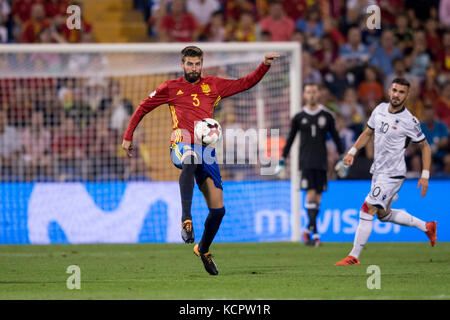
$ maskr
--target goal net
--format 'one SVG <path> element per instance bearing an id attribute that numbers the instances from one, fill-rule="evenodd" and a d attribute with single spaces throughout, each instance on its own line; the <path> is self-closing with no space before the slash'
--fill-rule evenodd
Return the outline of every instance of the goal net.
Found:
<path id="1" fill-rule="evenodd" d="M 0 47 L 0 116 L 1 206 L 7 211 L 16 212 L 17 207 L 25 207 L 27 222 L 23 230 L 10 230 L 11 234 L 0 234 L 0 242 L 5 242 L 21 233 L 29 243 L 72 242 L 179 242 L 179 226 L 179 194 L 177 183 L 180 171 L 171 164 L 169 148 L 172 127 L 171 114 L 167 105 L 160 106 L 143 118 L 134 135 L 134 156 L 130 158 L 121 150 L 122 138 L 133 112 L 142 100 L 164 81 L 181 76 L 180 51 L 186 44 L 117 44 L 59 45 L 9 45 Z M 224 198 L 228 216 L 217 237 L 218 241 L 299 240 L 299 199 L 296 161 L 288 161 L 288 179 L 280 180 L 272 174 L 287 137 L 291 117 L 300 109 L 300 47 L 293 43 L 227 43 L 222 44 L 200 43 L 204 56 L 204 74 L 227 78 L 240 78 L 250 73 L 261 63 L 266 52 L 278 52 L 280 56 L 259 84 L 249 90 L 223 100 L 214 108 L 214 117 L 222 125 L 223 139 L 215 146 L 224 184 Z M 200 192 L 196 186 L 192 208 L 196 235 L 200 236 L 207 210 Z M 91 214 L 94 207 L 102 213 L 111 211 L 110 220 L 97 221 Z M 131 211 L 119 218 L 128 197 L 136 217 L 130 221 Z M 297 159 L 298 146 L 293 146 L 290 159 Z M 74 227 L 78 219 L 88 227 Z M 103 230 L 89 234 L 90 227 Z M 117 232 L 109 228 L 134 229 Z M 134 227 L 123 226 L 134 223 Z"/>

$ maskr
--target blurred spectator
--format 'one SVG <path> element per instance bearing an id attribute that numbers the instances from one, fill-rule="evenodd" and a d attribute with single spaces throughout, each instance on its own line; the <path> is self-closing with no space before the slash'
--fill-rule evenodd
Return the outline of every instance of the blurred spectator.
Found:
<path id="1" fill-rule="evenodd" d="M 296 28 L 301 30 L 309 37 L 321 37 L 323 34 L 323 22 L 322 22 L 319 9 L 316 7 L 312 7 L 307 10 L 304 18 L 299 18 L 296 22 Z"/>
<path id="2" fill-rule="evenodd" d="M 220 1 L 216 0 L 190 0 L 186 2 L 186 11 L 194 16 L 199 25 L 202 33 L 208 24 L 212 17 L 213 13 L 221 9 Z"/>
<path id="3" fill-rule="evenodd" d="M 439 33 L 438 32 L 438 21 L 434 19 L 428 19 L 425 24 L 426 38 L 426 43 L 428 51 L 430 52 L 433 57 L 436 57 L 439 52 L 441 51 L 442 47 L 441 37 Z"/>
<path id="4" fill-rule="evenodd" d="M 31 12 L 33 4 L 36 1 L 32 0 L 14 0 L 12 6 L 12 12 L 13 18 L 15 25 L 19 27 L 19 31 L 22 25 L 31 18 Z"/>
<path id="5" fill-rule="evenodd" d="M 437 53 L 436 58 L 436 64 L 438 71 L 443 73 L 444 74 L 450 74 L 450 29 L 443 34 L 442 39 L 442 46 L 441 50 Z"/>
<path id="6" fill-rule="evenodd" d="M 424 78 L 427 70 L 429 66 L 431 61 L 431 57 L 427 50 L 426 33 L 422 30 L 415 30 L 413 38 L 413 48 L 411 53 L 406 56 L 405 60 L 410 70 L 410 73 L 419 77 L 422 81 Z"/>
<path id="7" fill-rule="evenodd" d="M 330 70 L 330 67 L 334 62 L 338 56 L 336 48 L 331 37 L 326 33 L 320 40 L 319 44 L 319 48 L 313 52 L 312 56 L 313 66 L 320 71 L 323 76 Z"/>
<path id="8" fill-rule="evenodd" d="M 347 127 L 354 125 L 360 125 L 364 123 L 366 119 L 366 115 L 364 107 L 359 103 L 358 98 L 358 94 L 354 88 L 346 88 L 343 99 L 339 103 L 339 114 L 344 125 Z"/>
<path id="9" fill-rule="evenodd" d="M 308 6 L 308 2 L 310 1 L 304 0 L 288 1 L 284 0 L 283 2 L 282 0 L 284 10 L 289 17 L 294 21 L 296 21 L 301 18 L 305 16 Z"/>
<path id="10" fill-rule="evenodd" d="M 384 84 L 384 93 L 386 94 L 394 79 L 397 78 L 404 78 L 410 82 L 410 83 L 414 82 L 419 81 L 418 77 L 413 75 L 408 72 L 406 72 L 406 67 L 405 63 L 404 58 L 399 57 L 394 59 L 392 63 L 393 67 L 393 73 L 390 74 L 385 77 Z"/>
<path id="11" fill-rule="evenodd" d="M 32 43 L 39 41 L 39 33 L 44 29 L 50 26 L 50 22 L 46 19 L 44 6 L 40 3 L 34 3 L 31 8 L 31 17 L 23 25 L 23 30 L 21 36 L 21 42 Z"/>
<path id="12" fill-rule="evenodd" d="M 75 87 L 75 79 L 71 78 L 65 78 L 67 79 L 62 79 L 62 82 L 59 89 L 58 88 L 57 96 L 59 101 L 61 105 L 64 110 L 67 110 L 73 106 L 73 91 Z"/>
<path id="13" fill-rule="evenodd" d="M 61 117 L 63 110 L 60 106 L 57 99 L 56 90 L 57 89 L 53 86 L 41 89 L 41 93 L 38 98 L 34 106 L 34 110 L 43 113 L 44 121 L 44 127 L 51 129 L 60 125 Z"/>
<path id="14" fill-rule="evenodd" d="M 377 0 L 377 3 L 381 10 L 381 14 L 383 27 L 392 27 L 396 21 L 396 17 L 402 12 L 404 5 L 404 0 Z"/>
<path id="15" fill-rule="evenodd" d="M 130 100 L 124 98 L 121 92 L 121 87 L 120 83 L 115 81 L 111 81 L 110 86 L 110 92 L 109 96 L 101 101 L 100 106 L 100 110 L 104 113 L 106 117 L 109 117 L 109 122 L 108 127 L 113 130 L 119 133 L 122 128 L 124 120 L 130 117 L 134 110 L 133 106 Z"/>
<path id="16" fill-rule="evenodd" d="M 75 121 L 75 125 L 80 128 L 83 128 L 89 125 L 92 119 L 95 115 L 95 111 L 89 104 L 87 100 L 87 88 L 84 87 L 81 79 L 75 79 L 75 86 L 73 90 L 73 100 L 71 106 L 65 110 L 67 116 L 71 118 Z"/>
<path id="17" fill-rule="evenodd" d="M 270 42 L 271 40 L 271 33 L 268 31 L 262 31 L 260 35 L 260 41 L 263 42 Z M 296 41 L 294 40 L 293 40 L 291 41 Z"/>
<path id="18" fill-rule="evenodd" d="M 424 108 L 423 115 L 423 120 L 420 125 L 429 145 L 430 145 L 432 153 L 432 158 L 436 171 L 442 171 L 444 164 L 444 158 L 448 151 L 448 127 L 442 122 L 436 119 L 435 112 L 433 106 L 428 105 Z"/>
<path id="19" fill-rule="evenodd" d="M 238 23 L 229 37 L 228 40 L 232 41 L 249 42 L 256 41 L 256 27 L 255 22 L 251 13 L 247 12 L 243 12 L 241 15 Z"/>
<path id="20" fill-rule="evenodd" d="M 387 29 L 382 32 L 380 44 L 378 45 L 369 61 L 369 64 L 378 68 L 379 68 L 383 75 L 388 75 L 393 73 L 392 62 L 396 57 L 402 57 L 402 53 L 395 45 L 395 37 L 392 31 Z"/>
<path id="21" fill-rule="evenodd" d="M 240 17 L 243 12 L 251 12 L 255 18 L 255 20 L 259 20 L 258 12 L 255 0 L 221 0 L 224 4 L 225 18 L 226 24 L 230 24 L 232 28 L 239 21 Z"/>
<path id="22" fill-rule="evenodd" d="M 437 102 L 435 106 L 435 110 L 438 117 L 440 121 L 444 122 L 447 126 L 448 127 L 450 127 L 450 81 L 447 81 L 443 86 L 441 96 Z"/>
<path id="23" fill-rule="evenodd" d="M 92 77 L 87 80 L 86 87 L 86 101 L 92 111 L 95 112 L 101 108 L 102 101 L 106 98 L 107 94 L 107 82 L 104 78 L 100 76 L 101 77 Z"/>
<path id="24" fill-rule="evenodd" d="M 4 25 L 0 24 L 0 43 L 7 43 L 8 41 L 8 31 L 6 27 Z"/>
<path id="25" fill-rule="evenodd" d="M 9 22 L 9 16 L 11 12 L 11 8 L 8 1 L 6 0 L 0 0 L 0 43 L 5 43 L 9 41 L 7 25 Z"/>
<path id="26" fill-rule="evenodd" d="M 214 12 L 211 17 L 209 24 L 206 27 L 202 35 L 202 36 L 206 41 L 211 42 L 222 42 L 227 40 L 227 33 L 226 28 L 224 22 L 224 17 L 222 11 L 218 11 Z"/>
<path id="27" fill-rule="evenodd" d="M 437 75 L 436 70 L 433 68 L 429 68 L 426 73 L 424 81 L 422 83 L 420 96 L 422 101 L 426 104 L 430 104 L 434 106 L 436 104 L 440 97 L 439 86 L 438 87 Z"/>
<path id="28" fill-rule="evenodd" d="M 0 109 L 0 177 L 1 181 L 11 181 L 9 177 L 11 175 L 16 174 L 15 169 L 17 169 L 17 165 L 21 149 L 20 140 L 20 135 L 18 131 L 15 127 L 8 124 L 7 113 L 2 109 Z"/>
<path id="29" fill-rule="evenodd" d="M 38 34 L 38 42 L 41 43 L 65 43 L 67 42 L 65 38 L 60 34 L 59 34 L 56 29 L 52 24 L 51 26 L 41 29 Z"/>
<path id="30" fill-rule="evenodd" d="M 148 6 L 148 12 L 144 12 L 144 18 L 147 22 L 148 30 L 148 35 L 152 38 L 158 38 L 158 31 L 162 17 L 166 15 L 167 11 L 167 7 L 172 0 L 150 0 L 143 4 L 145 10 L 146 3 Z"/>
<path id="31" fill-rule="evenodd" d="M 441 0 L 405 0 L 404 6 L 410 17 L 414 17 L 420 22 L 424 22 L 430 18 L 437 18 L 438 13 L 439 1 Z M 417 27 L 413 25 L 414 30 Z"/>
<path id="32" fill-rule="evenodd" d="M 11 98 L 11 102 L 8 109 L 7 109 L 9 121 L 14 127 L 22 128 L 29 125 L 30 123 L 33 106 L 32 102 L 34 90 L 30 84 L 23 79 L 20 81 L 15 82 L 14 92 Z"/>
<path id="33" fill-rule="evenodd" d="M 51 134 L 49 129 L 45 128 L 44 123 L 44 112 L 36 111 L 32 114 L 31 121 L 31 125 L 23 130 L 21 134 L 21 145 L 23 149 L 22 161 L 25 166 L 25 176 L 28 182 L 34 177 L 48 177 L 52 175 L 51 138 Z"/>
<path id="34" fill-rule="evenodd" d="M 172 0 L 171 11 L 162 17 L 159 27 L 159 40 L 162 42 L 188 42 L 197 41 L 200 34 L 200 30 L 199 25 L 194 16 L 190 13 L 186 12 L 184 2 L 183 0 Z"/>
<path id="35" fill-rule="evenodd" d="M 324 81 L 325 85 L 332 95 L 336 97 L 338 100 L 342 100 L 345 90 L 350 87 L 356 88 L 356 78 L 354 73 L 347 70 L 347 67 L 345 59 L 339 56 L 334 63 L 330 68 L 330 72 L 326 73 L 324 77 Z"/>
<path id="36" fill-rule="evenodd" d="M 411 49 L 413 45 L 413 30 L 409 26 L 409 20 L 407 14 L 403 13 L 397 16 L 395 22 L 395 26 L 393 30 L 395 37 L 397 41 L 396 46 L 400 50 L 404 55 L 406 51 Z"/>
<path id="37" fill-rule="evenodd" d="M 336 48 L 340 47 L 346 43 L 346 39 L 343 33 L 339 30 L 337 20 L 331 18 L 327 18 L 323 23 L 323 32 L 324 36 L 325 36 L 329 35 L 333 42 L 333 44 Z"/>
<path id="38" fill-rule="evenodd" d="M 365 64 L 369 58 L 369 52 L 367 48 L 361 41 L 361 33 L 358 27 L 351 27 L 347 34 L 347 43 L 342 46 L 339 51 L 339 55 L 345 59 L 347 63 L 347 67 L 351 68 Z"/>
<path id="39" fill-rule="evenodd" d="M 371 67 L 367 67 L 365 70 L 365 79 L 359 84 L 358 89 L 358 94 L 359 98 L 366 107 L 367 109 L 370 106 L 374 106 L 378 105 L 384 96 L 382 86 L 377 79 L 377 72 L 375 68 Z"/>
<path id="40" fill-rule="evenodd" d="M 295 29 L 295 25 L 294 21 L 285 14 L 281 1 L 272 0 L 269 5 L 269 15 L 260 20 L 260 25 L 261 31 L 266 31 L 270 32 L 272 41 L 289 41 Z"/>
<path id="41" fill-rule="evenodd" d="M 339 112 L 339 106 L 337 98 L 333 95 L 327 87 L 321 84 L 320 89 L 319 103 L 325 106 L 330 110 L 336 114 L 340 113 Z"/>
<path id="42" fill-rule="evenodd" d="M 450 25 L 450 0 L 440 0 L 439 13 L 439 17 L 440 21 L 444 26 L 449 27 Z"/>
<path id="43" fill-rule="evenodd" d="M 290 41 L 297 42 L 301 44 L 303 50 L 308 50 L 309 52 L 309 48 L 305 40 L 305 36 L 303 32 L 299 29 L 295 29 L 291 37 Z M 263 34 L 263 33 L 268 34 L 270 37 L 270 33 L 267 31 L 265 31 L 261 33 L 261 37 Z"/>
<path id="44" fill-rule="evenodd" d="M 52 140 L 52 152 L 54 159 L 54 166 L 56 167 L 57 181 L 80 180 L 82 176 L 83 161 L 86 157 L 86 150 L 83 148 L 82 137 L 80 133 L 80 129 L 76 126 L 74 121 L 71 117 L 63 116 L 60 127 L 56 130 Z"/>
<path id="45" fill-rule="evenodd" d="M 405 103 L 405 107 L 420 121 L 422 121 L 423 117 L 424 102 L 420 99 L 420 86 L 419 81 L 412 81 L 411 83 L 410 81 L 409 97 Z"/>
<path id="46" fill-rule="evenodd" d="M 355 133 L 350 129 L 346 126 L 345 121 L 341 115 L 337 115 L 335 118 L 336 124 L 336 130 L 337 130 L 343 146 L 344 150 L 349 150 L 352 146 L 355 140 Z M 334 169 L 335 164 L 339 161 L 340 157 L 339 153 L 337 151 L 336 146 L 331 139 L 327 139 L 326 144 L 328 155 L 327 159 L 328 165 L 328 171 L 327 169 L 329 179 L 336 179 L 336 172 Z"/>
<path id="47" fill-rule="evenodd" d="M 89 127 L 85 130 L 83 139 L 87 153 L 88 161 L 88 168 L 87 177 L 89 181 L 102 181 L 111 179 L 112 180 L 122 180 L 124 171 L 124 163 L 118 156 L 120 138 L 118 134 L 110 128 L 109 124 L 110 122 L 109 113 L 102 111 L 100 111 L 95 122 L 92 122 Z"/>
<path id="48" fill-rule="evenodd" d="M 44 5 L 46 13 L 47 18 L 54 20 L 55 19 L 60 19 L 62 18 L 65 22 L 67 13 L 67 9 L 71 3 L 67 0 L 45 0 Z M 74 3 L 75 5 L 79 5 L 79 3 Z"/>
<path id="49" fill-rule="evenodd" d="M 311 62 L 311 56 L 309 52 L 305 50 L 303 50 L 302 55 L 302 83 L 304 84 L 309 83 L 313 83 L 318 84 L 322 83 L 322 78 L 321 74 L 317 69 L 313 68 L 313 64 Z"/>

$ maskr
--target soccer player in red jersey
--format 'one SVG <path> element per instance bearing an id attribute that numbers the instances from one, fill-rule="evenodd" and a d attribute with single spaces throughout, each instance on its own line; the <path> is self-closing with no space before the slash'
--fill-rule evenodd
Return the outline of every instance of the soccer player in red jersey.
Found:
<path id="1" fill-rule="evenodd" d="M 205 199 L 210 212 L 205 221 L 205 228 L 200 242 L 194 246 L 194 253 L 201 258 L 207 272 L 213 275 L 217 275 L 218 271 L 209 251 L 210 246 L 218 230 L 225 212 L 223 200 L 223 192 L 221 176 L 215 155 L 215 148 L 195 144 L 194 133 L 195 123 L 205 118 L 212 118 L 214 108 L 220 100 L 253 87 L 261 80 L 270 67 L 273 60 L 280 56 L 276 53 L 267 53 L 264 57 L 264 61 L 251 73 L 245 77 L 232 80 L 210 76 L 202 77 L 203 53 L 200 48 L 193 46 L 188 46 L 181 51 L 181 67 L 185 73 L 182 77 L 164 82 L 145 99 L 141 103 L 133 114 L 123 139 L 122 147 L 131 157 L 133 132 L 143 117 L 158 106 L 164 104 L 168 104 L 171 112 L 173 129 L 172 134 L 170 151 L 173 164 L 181 170 L 179 181 L 182 206 L 181 236 L 186 243 L 194 243 L 194 237 L 191 210 L 194 182 L 194 177 Z"/>

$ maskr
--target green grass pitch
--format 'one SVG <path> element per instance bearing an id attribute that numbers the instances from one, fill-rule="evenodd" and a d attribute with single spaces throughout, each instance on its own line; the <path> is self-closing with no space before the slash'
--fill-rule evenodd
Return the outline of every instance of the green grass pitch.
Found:
<path id="1" fill-rule="evenodd" d="M 219 269 L 219 276 L 210 276 L 204 269 L 200 259 L 192 254 L 193 245 L 179 244 L 86 245 L 0 246 L 0 299 L 171 299 L 281 299 L 285 300 L 294 299 L 450 299 L 450 243 L 439 243 L 433 248 L 427 243 L 368 243 L 361 256 L 361 265 L 337 267 L 332 264 L 346 256 L 351 248 L 352 243 L 325 243 L 321 248 L 307 247 L 301 243 L 280 242 L 276 243 L 215 243 L 211 248 Z M 66 286 L 67 278 L 71 275 L 65 272 L 70 265 L 78 265 L 81 271 L 81 289 L 69 290 Z M 366 272 L 370 264 L 379 266 L 381 273 L 381 289 L 367 289 L 367 279 L 372 275 Z"/>

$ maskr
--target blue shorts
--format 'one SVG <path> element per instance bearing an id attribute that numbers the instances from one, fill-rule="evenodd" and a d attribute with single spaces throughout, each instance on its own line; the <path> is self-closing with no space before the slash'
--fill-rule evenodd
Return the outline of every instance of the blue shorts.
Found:
<path id="1" fill-rule="evenodd" d="M 184 153 L 188 151 L 194 151 L 200 161 L 195 173 L 195 179 L 199 189 L 205 181 L 208 176 L 213 180 L 215 186 L 220 189 L 223 190 L 222 180 L 219 167 L 217 161 L 215 153 L 215 148 L 209 147 L 196 144 L 188 144 L 180 142 L 178 143 L 173 143 L 170 148 L 171 158 L 172 162 L 177 168 L 182 169 L 181 160 Z"/>

